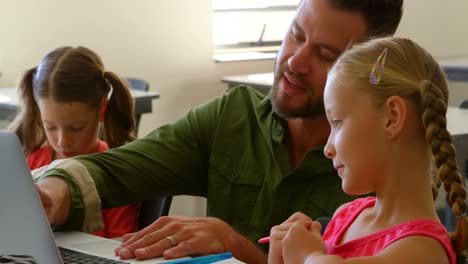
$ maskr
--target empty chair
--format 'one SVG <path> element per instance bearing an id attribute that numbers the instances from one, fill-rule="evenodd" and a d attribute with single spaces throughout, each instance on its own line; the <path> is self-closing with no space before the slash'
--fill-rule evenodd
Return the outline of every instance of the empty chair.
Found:
<path id="1" fill-rule="evenodd" d="M 163 196 L 161 197 L 157 197 L 153 199 L 143 201 L 139 213 L 139 229 L 142 229 L 149 225 L 158 219 L 159 217 L 168 215 L 172 201 L 172 196 Z M 125 78 L 130 85 L 130 89 L 141 91 L 149 91 L 149 84 L 146 80 L 137 78 L 131 78 L 127 77 L 129 78 Z M 135 129 L 137 133 L 141 117 L 141 114 L 137 114 L 139 115 L 135 115 Z"/>
<path id="2" fill-rule="evenodd" d="M 130 87 L 129 88 L 134 90 L 141 91 L 149 91 L 149 84 L 146 80 L 135 78 L 125 78 L 130 85 Z M 135 114 L 135 134 L 137 134 L 141 118 L 141 114 Z"/>
<path id="3" fill-rule="evenodd" d="M 315 220 L 318 221 L 321 225 L 321 234 L 323 235 L 326 228 L 329 222 L 331 221 L 332 217 L 320 217 Z"/>
<path id="4" fill-rule="evenodd" d="M 130 85 L 132 89 L 142 91 L 149 91 L 149 83 L 145 80 L 137 78 L 125 78 L 128 82 Z"/>
<path id="5" fill-rule="evenodd" d="M 146 200 L 142 202 L 140 211 L 139 212 L 139 228 L 140 230 L 144 228 L 152 223 L 162 216 L 168 216 L 172 200 L 172 196 L 161 196 L 163 197 L 158 197 L 152 200 Z"/>
<path id="6" fill-rule="evenodd" d="M 459 108 L 468 108 L 468 99 L 463 100 L 459 105 Z"/>

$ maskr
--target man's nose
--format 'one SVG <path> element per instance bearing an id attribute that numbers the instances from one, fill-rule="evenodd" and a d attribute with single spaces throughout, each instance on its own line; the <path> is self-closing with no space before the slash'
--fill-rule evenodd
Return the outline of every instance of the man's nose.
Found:
<path id="1" fill-rule="evenodd" d="M 294 54 L 288 59 L 288 65 L 291 71 L 295 72 L 296 73 L 304 74 L 309 73 L 311 68 L 312 58 L 310 49 L 307 48 L 307 46 L 300 46 L 302 47 L 298 47 Z"/>

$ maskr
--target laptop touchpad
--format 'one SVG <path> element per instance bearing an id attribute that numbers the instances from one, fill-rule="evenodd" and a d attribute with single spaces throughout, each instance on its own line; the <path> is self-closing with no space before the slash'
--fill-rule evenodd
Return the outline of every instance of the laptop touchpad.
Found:
<path id="1" fill-rule="evenodd" d="M 114 257 L 115 255 L 114 250 L 121 244 L 118 242 L 102 240 L 100 241 L 73 245 L 73 247 L 81 250 L 93 253 L 96 255 L 104 256 L 109 257 Z"/>

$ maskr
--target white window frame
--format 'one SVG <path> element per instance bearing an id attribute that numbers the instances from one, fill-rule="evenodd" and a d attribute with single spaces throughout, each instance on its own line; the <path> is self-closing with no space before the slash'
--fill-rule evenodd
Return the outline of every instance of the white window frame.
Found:
<path id="1" fill-rule="evenodd" d="M 254 52 L 261 56 L 258 58 L 273 58 L 278 50 L 296 11 L 299 0 L 212 0 L 213 16 L 213 38 L 214 54 L 215 60 L 225 55 L 229 56 L 233 53 L 250 53 Z M 269 57 L 259 53 L 271 53 Z"/>

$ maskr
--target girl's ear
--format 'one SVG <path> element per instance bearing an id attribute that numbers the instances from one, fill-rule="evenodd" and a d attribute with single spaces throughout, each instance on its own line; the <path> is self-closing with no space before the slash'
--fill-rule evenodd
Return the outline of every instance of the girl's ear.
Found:
<path id="1" fill-rule="evenodd" d="M 407 103 L 404 99 L 399 96 L 392 96 L 387 99 L 385 106 L 386 110 L 385 112 L 386 116 L 386 125 L 385 127 L 388 138 L 391 139 L 397 138 L 402 132 L 404 128 L 407 115 Z"/>
<path id="2" fill-rule="evenodd" d="M 101 103 L 99 111 L 99 118 L 100 122 L 104 122 L 104 119 L 107 108 L 109 101 L 107 98 L 104 98 Z"/>

